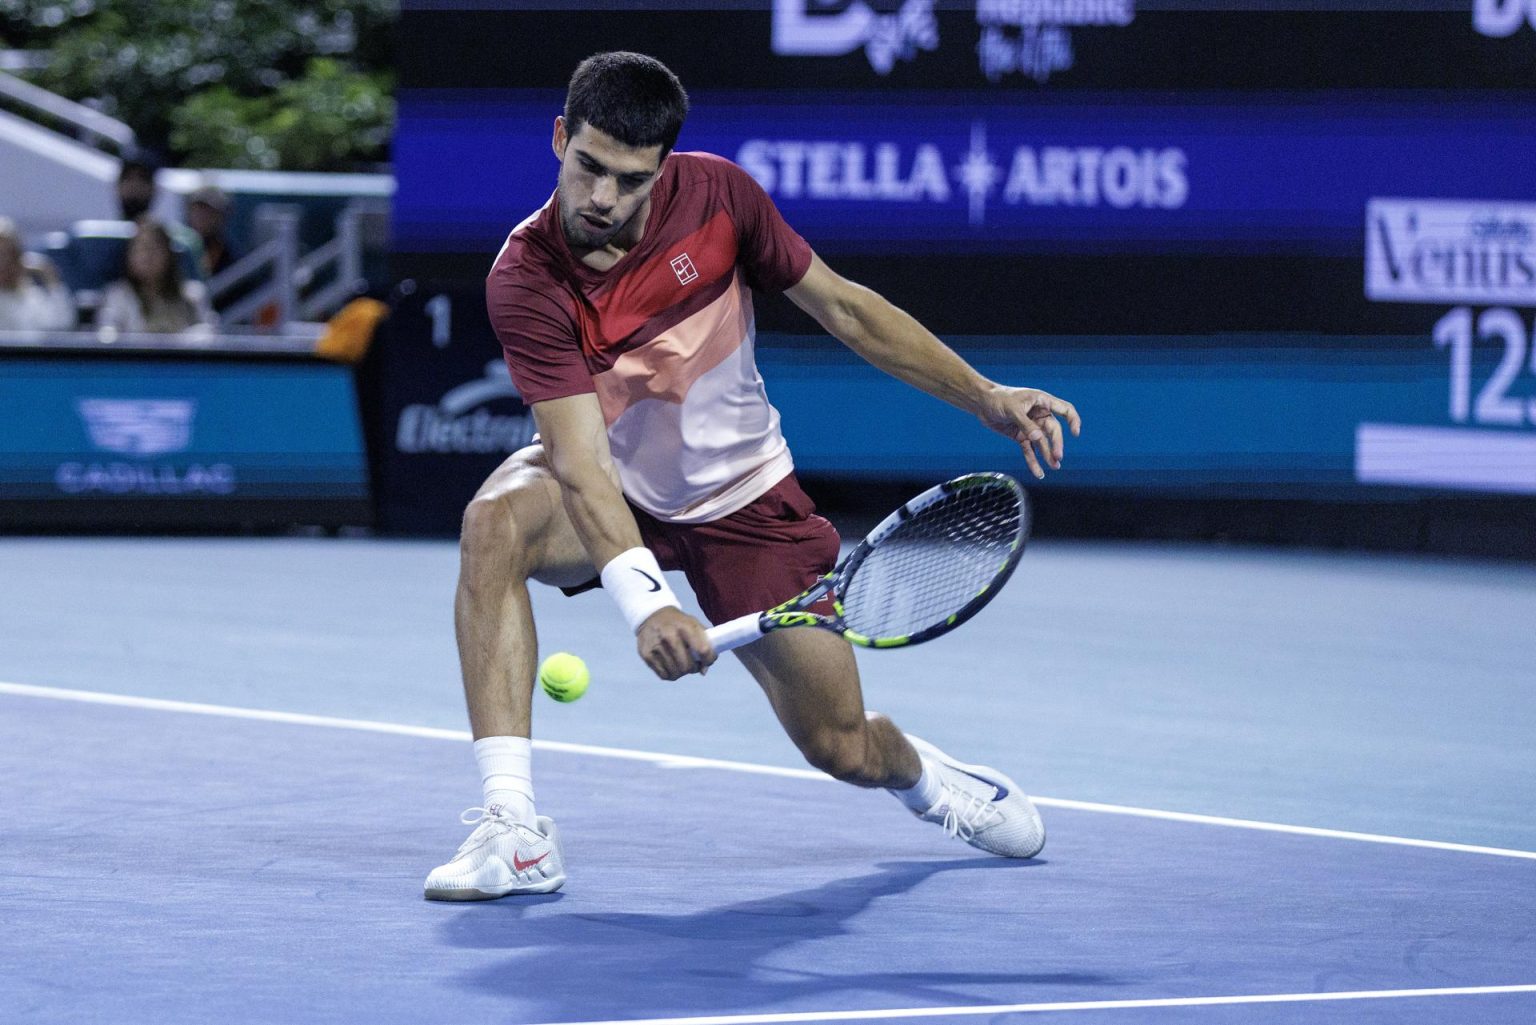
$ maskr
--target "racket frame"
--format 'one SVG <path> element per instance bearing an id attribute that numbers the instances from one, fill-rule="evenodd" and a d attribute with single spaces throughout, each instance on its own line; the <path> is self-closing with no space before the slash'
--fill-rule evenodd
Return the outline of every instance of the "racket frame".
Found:
<path id="1" fill-rule="evenodd" d="M 911 646 L 937 638 L 966 622 L 984 607 L 1011 576 L 1022 554 L 1029 532 L 1029 507 L 1023 487 L 1010 475 L 993 472 L 968 473 L 925 490 L 882 519 L 835 568 L 798 595 L 766 611 L 744 615 L 711 628 L 708 633 L 717 653 L 727 651 L 751 642 L 772 631 L 811 625 L 837 633 L 856 646 L 881 649 Z M 980 486 L 995 487 L 1002 483 L 1014 490 L 1021 513 L 1021 525 L 1000 568 L 965 605 L 945 619 L 911 634 L 888 637 L 870 637 L 846 626 L 842 597 L 859 566 L 894 532 L 925 509 L 965 489 Z M 808 608 L 830 593 L 833 600 L 834 616 L 810 612 Z"/>

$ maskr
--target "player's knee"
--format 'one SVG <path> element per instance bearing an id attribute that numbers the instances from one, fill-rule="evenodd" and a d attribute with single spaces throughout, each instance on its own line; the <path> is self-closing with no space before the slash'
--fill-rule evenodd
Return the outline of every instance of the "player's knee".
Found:
<path id="1" fill-rule="evenodd" d="M 860 782 L 866 773 L 866 735 L 863 729 L 824 728 L 816 731 L 800 744 L 801 753 L 811 765 L 832 777 L 847 782 Z"/>
<path id="2" fill-rule="evenodd" d="M 489 571 L 503 577 L 509 570 L 520 571 L 525 576 L 532 570 L 527 564 L 527 546 L 512 506 L 501 494 L 474 498 L 466 508 L 462 521 L 460 543 L 461 573 L 471 575 L 478 571 Z"/>

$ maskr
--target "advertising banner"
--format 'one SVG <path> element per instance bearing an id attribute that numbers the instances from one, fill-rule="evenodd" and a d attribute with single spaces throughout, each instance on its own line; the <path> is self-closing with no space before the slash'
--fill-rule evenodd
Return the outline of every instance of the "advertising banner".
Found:
<path id="1" fill-rule="evenodd" d="M 1359 214 L 1370 198 L 1384 196 L 1475 196 L 1514 203 L 1530 197 L 1536 146 L 1531 103 L 1423 95 L 1375 98 L 1189 96 L 1176 99 L 1135 94 L 1013 103 L 933 94 L 793 97 L 768 101 L 747 94 L 699 93 L 679 147 L 706 150 L 733 159 L 757 178 L 793 226 L 827 254 L 884 251 L 955 253 L 986 252 L 1359 255 L 1364 243 Z M 397 144 L 396 246 L 414 252 L 495 252 L 509 229 L 548 200 L 558 168 L 549 143 L 560 94 L 405 93 Z"/>
<path id="2" fill-rule="evenodd" d="M 184 357 L 165 359 L 7 355 L 0 373 L 0 521 L 32 521 L 146 525 L 272 523 L 365 524 L 370 520 L 368 472 L 351 370 L 327 363 Z"/>
<path id="3" fill-rule="evenodd" d="M 401 284 L 381 348 L 380 389 L 374 458 L 380 527 L 390 532 L 456 534 L 464 509 L 486 477 L 511 453 L 528 444 L 535 431 L 532 417 L 513 384 L 486 315 L 483 289 L 474 285 L 445 287 L 409 280 Z"/>
<path id="4" fill-rule="evenodd" d="M 665 5 L 643 0 L 406 0 L 402 5 L 402 85 L 406 88 L 563 87 L 579 60 L 605 49 L 638 50 L 667 62 L 690 90 L 729 88 L 762 90 L 959 89 L 1028 95 L 1077 89 L 1526 89 L 1536 40 L 1536 0 L 991 0 L 673 0 Z"/>
<path id="5" fill-rule="evenodd" d="M 1375 303 L 1454 305 L 1436 318 L 1428 338 L 1439 354 L 1439 395 L 1410 418 L 1394 421 L 1363 419 L 1356 433 L 1356 472 L 1359 482 L 1536 494 L 1536 292 L 1536 202 L 1514 203 L 1485 199 L 1373 198 L 1366 207 L 1367 240 L 1364 289 L 1367 298 Z"/>

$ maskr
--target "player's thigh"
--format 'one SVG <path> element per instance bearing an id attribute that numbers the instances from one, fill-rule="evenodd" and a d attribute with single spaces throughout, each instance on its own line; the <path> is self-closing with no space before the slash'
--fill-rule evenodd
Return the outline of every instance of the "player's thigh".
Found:
<path id="1" fill-rule="evenodd" d="M 851 645 L 841 637 L 825 630 L 804 628 L 774 631 L 735 653 L 763 689 L 786 732 L 802 749 L 821 733 L 862 730 L 865 718 L 858 668 Z"/>
<path id="2" fill-rule="evenodd" d="M 504 561 L 509 565 L 495 568 L 519 568 L 525 576 L 550 585 L 573 587 L 590 581 L 596 573 L 564 507 L 561 490 L 540 444 L 523 448 L 506 459 L 483 483 L 467 509 L 461 547 L 465 559 Z"/>

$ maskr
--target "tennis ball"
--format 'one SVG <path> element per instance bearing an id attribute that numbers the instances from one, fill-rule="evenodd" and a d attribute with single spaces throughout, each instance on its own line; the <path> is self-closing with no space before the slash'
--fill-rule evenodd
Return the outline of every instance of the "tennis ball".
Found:
<path id="1" fill-rule="evenodd" d="M 549 697 L 561 702 L 572 702 L 583 696 L 587 690 L 590 680 L 590 673 L 584 661 L 576 655 L 560 652 L 551 655 L 543 661 L 539 670 L 538 677 L 543 690 Z"/>

